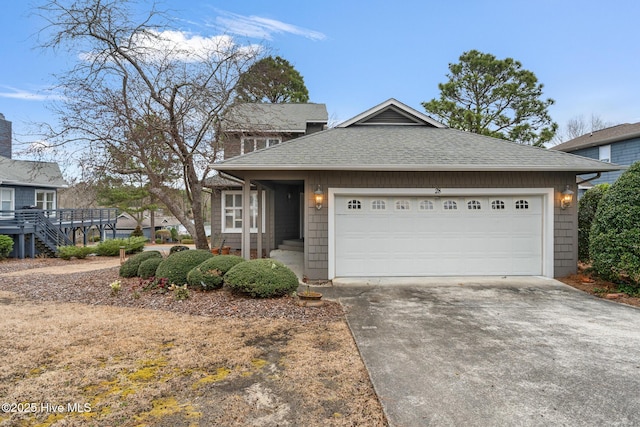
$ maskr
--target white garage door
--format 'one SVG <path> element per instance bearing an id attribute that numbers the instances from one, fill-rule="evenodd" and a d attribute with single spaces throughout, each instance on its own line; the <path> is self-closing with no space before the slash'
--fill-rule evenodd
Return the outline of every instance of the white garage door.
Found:
<path id="1" fill-rule="evenodd" d="M 542 196 L 425 197 L 409 196 L 355 196 L 335 195 L 335 276 L 340 277 L 375 276 L 466 275 L 542 275 L 542 237 L 543 233 Z"/>

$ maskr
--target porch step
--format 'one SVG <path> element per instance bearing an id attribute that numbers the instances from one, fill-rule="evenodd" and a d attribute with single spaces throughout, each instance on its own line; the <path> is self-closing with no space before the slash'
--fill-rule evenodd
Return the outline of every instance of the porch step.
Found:
<path id="1" fill-rule="evenodd" d="M 304 252 L 304 244 L 303 240 L 293 239 L 289 240 L 283 240 L 282 244 L 278 245 L 278 249 L 283 250 L 293 251 L 300 252 Z"/>

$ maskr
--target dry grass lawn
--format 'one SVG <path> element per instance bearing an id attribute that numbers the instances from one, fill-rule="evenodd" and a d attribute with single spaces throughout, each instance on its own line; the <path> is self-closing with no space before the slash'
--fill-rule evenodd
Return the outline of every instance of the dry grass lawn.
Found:
<path id="1" fill-rule="evenodd" d="M 171 311 L 119 306 L 115 305 L 33 300 L 19 285 L 9 291 L 16 278 L 0 276 L 0 403 L 7 403 L 0 414 L 0 426 L 367 426 L 386 425 L 381 408 L 347 326 L 344 320 L 309 320 L 302 322 L 284 318 L 202 316 Z M 103 270 L 103 283 L 106 288 L 117 270 Z M 56 276 L 55 284 L 65 283 L 65 276 Z"/>

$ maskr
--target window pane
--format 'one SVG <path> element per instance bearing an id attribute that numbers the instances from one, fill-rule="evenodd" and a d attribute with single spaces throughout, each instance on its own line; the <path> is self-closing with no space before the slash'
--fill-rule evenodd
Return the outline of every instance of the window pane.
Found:
<path id="1" fill-rule="evenodd" d="M 266 140 L 264 139 L 258 139 L 256 143 L 256 150 L 262 149 L 266 147 Z"/>
<path id="2" fill-rule="evenodd" d="M 233 204 L 234 196 L 231 194 L 226 194 L 225 197 L 225 206 L 227 207 L 231 207 L 235 204 Z"/>
<path id="3" fill-rule="evenodd" d="M 252 139 L 245 139 L 243 143 L 243 153 L 248 153 L 254 151 L 254 140 Z"/>
<path id="4" fill-rule="evenodd" d="M 235 201 L 234 206 L 237 207 L 242 207 L 242 195 L 240 194 L 236 194 L 235 197 Z"/>

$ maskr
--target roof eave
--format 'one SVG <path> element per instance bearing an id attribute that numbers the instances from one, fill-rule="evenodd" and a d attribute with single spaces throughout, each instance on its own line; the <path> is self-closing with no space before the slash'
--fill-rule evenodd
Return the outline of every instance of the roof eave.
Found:
<path id="1" fill-rule="evenodd" d="M 395 171 L 434 172 L 572 172 L 581 173 L 604 172 L 615 171 L 624 169 L 624 166 L 598 167 L 554 166 L 528 166 L 518 165 L 514 166 L 494 165 L 474 166 L 464 165 L 390 165 L 386 164 L 366 165 L 327 165 L 321 164 L 297 165 L 223 165 L 214 165 L 214 169 L 221 171 L 301 171 L 320 170 L 343 171 L 384 171 L 388 172 Z"/>
<path id="2" fill-rule="evenodd" d="M 275 134 L 282 133 L 302 133 L 306 132 L 306 129 L 259 129 L 256 128 L 252 129 L 229 129 L 224 131 L 227 133 L 236 133 L 259 134 L 267 134 L 271 133 Z"/>
<path id="3" fill-rule="evenodd" d="M 30 187 L 51 188 L 55 189 L 62 188 L 68 188 L 68 184 L 61 184 L 43 183 L 33 182 L 11 181 L 5 180 L 0 182 L 0 184 L 4 185 L 19 186 Z"/>
<path id="4" fill-rule="evenodd" d="M 558 149 L 558 146 L 554 147 L 550 148 L 558 151 L 571 152 L 576 151 L 582 149 L 595 147 L 621 141 L 637 138 L 640 138 L 640 131 L 633 133 L 611 137 L 600 140 L 593 141 L 589 141 L 569 148 L 565 150 L 563 149 Z"/>

